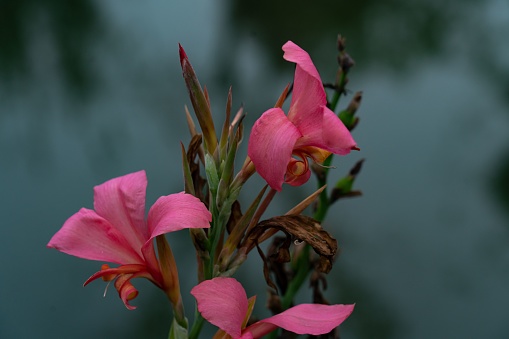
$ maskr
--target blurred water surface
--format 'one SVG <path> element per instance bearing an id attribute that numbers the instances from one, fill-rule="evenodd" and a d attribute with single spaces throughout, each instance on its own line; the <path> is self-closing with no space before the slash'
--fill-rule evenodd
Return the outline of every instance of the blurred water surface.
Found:
<path id="1" fill-rule="evenodd" d="M 368 159 L 356 184 L 365 196 L 335 204 L 324 224 L 338 239 L 343 251 L 329 277 L 328 299 L 336 303 L 357 303 L 355 313 L 342 327 L 342 338 L 509 337 L 506 317 L 509 312 L 509 194 L 509 47 L 504 38 L 509 28 L 509 5 L 503 1 L 406 1 L 320 2 L 293 1 L 291 5 L 266 1 L 119 2 L 44 0 L 1 1 L 0 6 L 0 172 L 1 202 L 0 254 L 3 270 L 0 281 L 0 338 L 166 337 L 171 314 L 163 295 L 146 281 L 134 281 L 141 293 L 134 303 L 140 308 L 129 313 L 112 289 L 103 300 L 104 283 L 95 282 L 84 289 L 81 285 L 101 264 L 78 259 L 45 248 L 46 243 L 68 217 L 82 206 L 92 208 L 92 187 L 111 178 L 145 168 L 149 179 L 147 203 L 152 204 L 158 196 L 182 190 L 179 141 L 189 142 L 182 106 L 189 103 L 179 67 L 177 43 L 183 44 L 203 84 L 207 84 L 218 123 L 221 119 L 228 87 L 233 84 L 234 106 L 245 106 L 247 126 L 275 102 L 284 86 L 292 80 L 293 67 L 282 59 L 281 45 L 290 39 L 309 51 L 325 82 L 334 80 L 335 67 L 335 39 L 338 32 L 347 37 L 348 50 L 356 62 L 348 88 L 353 91 L 364 90 L 364 101 L 359 112 L 362 121 L 353 133 L 362 151 L 337 160 L 330 179 L 338 179 L 360 158 Z M 194 260 L 189 239 L 183 232 L 168 236 L 179 263 L 187 311 L 191 317 L 194 301 L 187 295 L 195 280 Z M 257 312 L 263 312 L 264 293 L 260 262 L 253 257 L 239 273 L 249 295 L 258 294 Z M 301 188 L 286 187 L 269 212 L 281 214 L 313 190 L 315 181 Z M 247 205 L 261 180 L 254 179 L 240 197 Z"/>

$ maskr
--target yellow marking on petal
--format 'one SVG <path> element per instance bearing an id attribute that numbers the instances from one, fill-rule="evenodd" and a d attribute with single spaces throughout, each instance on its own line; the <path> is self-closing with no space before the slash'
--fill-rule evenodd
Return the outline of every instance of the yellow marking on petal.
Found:
<path id="1" fill-rule="evenodd" d="M 311 158 L 317 163 L 323 163 L 331 154 L 331 152 L 322 149 L 314 146 L 304 146 L 299 148 L 299 149 L 294 151 L 294 153 L 299 152 Z"/>

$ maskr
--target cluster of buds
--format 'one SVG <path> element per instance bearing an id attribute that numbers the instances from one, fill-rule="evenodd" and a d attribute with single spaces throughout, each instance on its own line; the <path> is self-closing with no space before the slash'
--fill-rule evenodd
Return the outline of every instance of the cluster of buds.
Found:
<path id="1" fill-rule="evenodd" d="M 321 183 L 327 180 L 327 171 L 333 154 L 344 155 L 359 148 L 349 132 L 358 123 L 354 115 L 360 102 L 360 94 L 355 96 L 351 104 L 338 116 L 329 102 L 320 76 L 307 52 L 289 40 L 283 47 L 284 59 L 296 64 L 293 86 L 286 87 L 274 106 L 262 114 L 251 129 L 248 145 L 248 155 L 239 171 L 235 172 L 235 162 L 239 146 L 243 140 L 243 108 L 233 114 L 231 88 L 228 94 L 225 118 L 219 135 L 214 125 L 208 91 L 201 86 L 184 49 L 179 45 L 180 62 L 198 127 L 189 111 L 185 107 L 191 138 L 187 148 L 181 144 L 184 182 L 184 191 L 159 198 L 145 217 L 145 193 L 147 182 L 145 171 L 130 174 L 105 182 L 94 189 L 94 210 L 82 209 L 67 220 L 47 246 L 81 258 L 119 264 L 115 269 L 105 264 L 86 281 L 85 285 L 98 278 L 112 282 L 127 309 L 135 309 L 129 302 L 139 294 L 130 280 L 140 277 L 148 279 L 165 293 L 173 308 L 174 318 L 170 331 L 171 338 L 198 338 L 204 319 L 220 328 L 215 338 L 258 338 L 279 328 L 299 334 L 321 335 L 331 332 L 351 314 L 354 305 L 328 305 L 316 286 L 314 290 L 314 303 L 293 306 L 293 297 L 307 275 L 313 270 L 312 281 L 317 287 L 331 269 L 338 250 L 337 242 L 320 224 L 329 206 L 339 198 L 360 194 L 352 189 L 353 182 L 360 169 L 360 163 L 344 178 L 338 181 L 329 198 L 324 184 L 314 193 L 283 215 L 260 220 L 275 195 L 283 189 L 283 185 L 300 186 L 307 182 L 313 170 Z M 194 245 L 197 259 L 197 284 L 190 293 L 196 298 L 198 312 L 191 329 L 185 314 L 175 258 L 164 234 L 188 228 Z M 232 277 L 255 247 L 264 261 L 264 275 L 272 295 L 269 307 L 276 315 L 250 325 L 249 321 L 255 298 L 248 299 L 242 285 Z M 257 172 L 267 183 L 244 212 L 237 199 L 244 184 Z M 344 40 L 339 38 L 340 68 L 344 75 L 352 65 L 344 55 Z M 318 199 L 317 215 L 313 218 L 300 214 Z M 265 256 L 259 245 L 270 238 L 274 241 Z M 281 109 L 291 91 L 291 99 L 288 114 Z M 345 76 L 335 87 L 336 91 L 344 91 Z M 300 267 L 300 271 L 288 269 L 285 265 Z M 285 237 L 273 237 L 279 231 Z"/>

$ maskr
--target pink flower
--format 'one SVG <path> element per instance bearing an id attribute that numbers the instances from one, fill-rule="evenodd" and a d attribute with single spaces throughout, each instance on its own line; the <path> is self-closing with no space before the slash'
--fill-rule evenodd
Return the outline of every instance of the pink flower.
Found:
<path id="1" fill-rule="evenodd" d="M 327 333 L 342 323 L 353 311 L 354 305 L 332 305 L 310 304 L 300 304 L 274 316 L 259 321 L 245 328 L 254 299 L 248 301 L 245 291 L 239 282 L 232 278 L 220 277 L 204 281 L 191 290 L 191 294 L 196 298 L 199 311 L 205 319 L 222 330 L 234 339 L 241 338 L 259 338 L 271 332 L 279 327 L 298 334 L 305 334 L 318 335 Z"/>
<path id="2" fill-rule="evenodd" d="M 132 278 L 142 277 L 146 278 L 165 291 L 171 288 L 163 276 L 155 251 L 153 240 L 156 236 L 186 228 L 208 228 L 211 220 L 211 214 L 200 200 L 189 194 L 181 193 L 160 197 L 150 209 L 145 221 L 145 201 L 147 181 L 145 171 L 140 171 L 110 180 L 94 188 L 94 210 L 83 208 L 67 220 L 62 227 L 52 238 L 47 246 L 77 257 L 120 264 L 118 268 L 110 268 L 106 264 L 86 281 L 85 285 L 100 277 L 107 281 L 115 280 L 115 286 L 127 309 L 135 309 L 128 303 L 139 294 L 130 282 Z"/>
<path id="3" fill-rule="evenodd" d="M 273 189 L 281 191 L 283 182 L 296 186 L 301 185 L 309 179 L 310 175 L 308 157 L 320 164 L 332 153 L 340 155 L 346 155 L 353 149 L 357 149 L 356 144 L 348 130 L 334 112 L 326 107 L 327 102 L 325 93 L 321 79 L 308 53 L 289 40 L 283 47 L 285 60 L 296 63 L 293 91 L 288 117 L 280 107 L 268 109 L 255 123 L 252 130 L 248 146 L 248 154 L 255 166 L 257 171 Z"/>

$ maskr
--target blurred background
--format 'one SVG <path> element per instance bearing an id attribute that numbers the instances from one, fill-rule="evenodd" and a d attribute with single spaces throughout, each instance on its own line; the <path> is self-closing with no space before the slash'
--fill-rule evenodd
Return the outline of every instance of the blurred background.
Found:
<path id="1" fill-rule="evenodd" d="M 367 159 L 355 186 L 364 196 L 336 203 L 323 224 L 338 240 L 342 251 L 328 279 L 327 299 L 335 303 L 356 303 L 356 311 L 341 327 L 342 338 L 509 338 L 509 286 L 509 9 L 507 0 L 459 0 L 323 1 L 311 3 L 307 1 L 178 1 L 0 0 L 0 261 L 0 338 L 165 338 L 172 315 L 163 294 L 144 279 L 133 281 L 140 290 L 135 311 L 127 311 L 112 288 L 103 299 L 104 283 L 97 281 L 83 289 L 82 284 L 102 263 L 78 259 L 44 247 L 67 218 L 83 207 L 93 208 L 93 186 L 116 177 L 145 168 L 149 181 L 146 205 L 151 205 L 159 196 L 183 190 L 179 142 L 189 143 L 183 107 L 190 104 L 181 75 L 177 45 L 182 43 L 203 85 L 208 87 L 217 124 L 222 120 L 228 87 L 233 86 L 234 107 L 245 106 L 248 127 L 268 108 L 272 106 L 286 84 L 292 81 L 294 66 L 282 59 L 281 45 L 291 39 L 310 53 L 324 81 L 333 82 L 336 69 L 336 39 L 338 32 L 347 38 L 347 50 L 356 62 L 347 89 L 365 93 L 359 113 L 361 120 L 353 135 L 362 151 L 335 160 L 330 180 L 341 178 L 359 158 Z M 190 240 L 183 231 L 168 237 L 178 261 L 187 311 L 191 319 L 195 303 L 188 293 L 195 281 L 195 263 Z M 258 294 L 256 313 L 264 315 L 265 291 L 261 262 L 253 255 L 236 277 L 245 284 L 248 296 Z M 285 187 L 284 192 L 276 197 L 269 213 L 281 214 L 314 190 L 316 182 L 300 188 Z M 254 178 L 240 196 L 245 206 L 251 201 L 262 180 Z M 353 94 L 339 103 L 344 108 Z M 298 298 L 310 300 L 306 290 Z M 246 153 L 246 141 L 241 148 L 242 157 Z"/>

